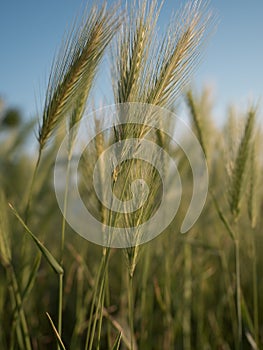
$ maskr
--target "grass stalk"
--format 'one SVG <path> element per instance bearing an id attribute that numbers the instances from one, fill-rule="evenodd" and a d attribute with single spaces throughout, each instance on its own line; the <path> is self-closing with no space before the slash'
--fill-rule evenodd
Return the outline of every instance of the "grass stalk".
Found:
<path id="1" fill-rule="evenodd" d="M 13 317 L 10 334 L 10 342 L 9 346 L 10 350 L 14 350 L 15 348 L 15 334 L 16 332 L 18 346 L 21 348 L 21 349 L 25 347 L 23 337 L 23 333 L 21 323 L 17 321 L 19 320 L 20 314 L 18 314 L 19 317 Z M 10 282 L 9 290 L 10 292 L 10 297 L 11 305 L 13 310 L 17 310 L 15 297 L 14 288 L 13 289 Z M 8 277 L 8 272 L 7 275 Z"/>
<path id="2" fill-rule="evenodd" d="M 107 309 L 110 305 L 110 293 L 109 276 L 109 272 L 107 271 L 106 279 L 105 284 L 105 308 Z M 107 318 L 107 344 L 108 348 L 111 348 L 111 323 Z"/>
<path id="3" fill-rule="evenodd" d="M 62 220 L 61 234 L 60 249 L 60 265 L 63 266 L 63 259 L 64 249 L 65 239 L 66 219 L 68 203 L 68 197 L 70 166 L 70 160 L 69 158 L 67 163 L 66 178 L 66 185 L 64 197 L 63 211 Z M 59 279 L 58 298 L 58 323 L 57 330 L 60 337 L 62 337 L 62 329 L 63 315 L 62 317 L 63 311 L 63 284 L 64 286 L 63 279 L 63 275 L 59 275 Z M 59 350 L 59 343 L 58 345 L 58 350 Z"/>
<path id="4" fill-rule="evenodd" d="M 38 156 L 35 164 L 33 173 L 30 184 L 28 197 L 26 205 L 25 213 L 24 218 L 25 216 L 25 223 L 27 224 L 29 219 L 30 209 L 33 195 L 33 191 L 36 178 L 37 173 L 39 168 L 40 160 L 41 160 L 42 152 L 41 148 L 39 148 Z"/>
<path id="5" fill-rule="evenodd" d="M 87 334 L 85 344 L 85 350 L 88 350 L 88 346 L 91 332 L 92 322 L 93 315 L 96 302 L 96 297 L 99 285 L 99 284 L 101 273 L 103 266 L 103 261 L 104 263 L 103 256 L 100 262 L 99 268 L 96 275 L 96 278 L 94 286 L 93 295 L 90 312 L 90 316 L 89 318 Z"/>
<path id="6" fill-rule="evenodd" d="M 98 312 L 100 308 L 102 306 L 101 302 L 104 289 L 105 276 L 107 267 L 108 265 L 110 250 L 110 248 L 104 248 L 103 253 L 97 274 L 96 280 L 95 282 L 93 295 L 90 313 L 88 329 L 86 339 L 85 346 L 85 350 L 91 350 L 93 345 L 96 327 L 98 316 Z M 96 307 L 95 313 L 94 320 L 93 320 L 93 316 L 95 307 Z M 97 293 L 98 295 L 98 301 L 97 298 Z"/>
<path id="7" fill-rule="evenodd" d="M 60 337 L 62 336 L 62 322 L 63 304 L 63 274 L 60 274 L 59 277 L 59 290 L 58 307 L 58 325 L 57 330 Z"/>
<path id="8" fill-rule="evenodd" d="M 225 284 L 229 307 L 230 311 L 230 315 L 232 330 L 234 337 L 233 336 L 234 339 L 235 349 L 238 350 L 238 343 L 237 339 L 238 331 L 238 326 L 236 314 L 236 310 L 235 293 L 232 286 L 230 274 L 226 257 L 225 252 L 222 251 L 220 254 L 220 258 L 224 274 Z"/>
<path id="9" fill-rule="evenodd" d="M 107 264 L 107 260 L 105 260 L 105 263 L 102 270 L 102 280 L 100 281 L 100 285 L 97 303 L 95 313 L 90 335 L 89 344 L 88 350 L 92 350 L 93 345 L 94 341 L 96 328 L 99 314 L 99 311 L 103 308 L 104 296 L 105 276 L 105 269 Z M 93 296 L 96 298 L 96 295 Z M 91 323 L 91 318 L 90 321 Z"/>
<path id="10" fill-rule="evenodd" d="M 103 281 L 103 288 L 101 300 L 101 304 L 99 309 L 98 310 L 99 314 L 98 331 L 97 347 L 95 348 L 98 350 L 100 349 L 101 331 L 102 329 L 103 311 L 104 307 L 105 293 L 106 277 Z"/>
<path id="11" fill-rule="evenodd" d="M 252 241 L 252 264 L 253 273 L 252 271 L 253 277 L 253 313 L 254 331 L 255 341 L 258 347 L 259 345 L 259 312 L 258 293 L 258 285 L 257 266 L 257 254 L 256 249 L 255 234 Z"/>
<path id="12" fill-rule="evenodd" d="M 134 304 L 133 285 L 133 275 L 129 274 L 128 277 L 128 299 L 129 317 L 130 336 L 130 349 L 133 350 L 134 350 Z"/>
<path id="13" fill-rule="evenodd" d="M 164 296 L 165 308 L 166 334 L 164 342 L 165 342 L 165 348 L 169 349 L 174 347 L 173 343 L 174 339 L 173 325 L 174 323 L 172 312 L 172 303 L 171 286 L 172 278 L 171 270 L 172 272 L 171 259 L 171 251 L 169 245 L 170 242 L 167 240 L 164 244 L 164 248 L 166 252 L 164 264 L 164 277 L 166 282 L 165 285 Z"/>
<path id="14" fill-rule="evenodd" d="M 191 274 L 192 266 L 192 253 L 190 244 L 187 243 L 189 242 L 185 242 L 184 245 L 184 303 L 183 326 L 183 341 L 184 347 L 183 345 L 184 350 L 191 350 L 191 308 L 192 288 L 192 284 L 191 280 L 192 278 Z"/>
<path id="15" fill-rule="evenodd" d="M 68 159 L 67 167 L 66 172 L 66 182 L 64 198 L 63 209 L 62 223 L 61 230 L 60 250 L 60 262 L 62 265 L 63 261 L 63 258 L 65 242 L 65 237 L 66 223 L 66 219 L 68 204 L 68 192 L 69 188 L 70 172 L 70 159 Z"/>
<path id="16" fill-rule="evenodd" d="M 13 296 L 15 301 L 16 307 L 19 311 L 22 334 L 22 338 L 24 343 L 24 348 L 27 350 L 32 350 L 32 347 L 30 339 L 28 327 L 26 317 L 23 309 L 22 304 L 21 294 L 20 294 L 18 285 L 15 273 L 12 266 L 10 264 L 6 270 L 7 274 L 7 275 L 11 288 Z"/>
<path id="17" fill-rule="evenodd" d="M 242 332 L 243 334 L 242 325 L 242 316 L 241 295 L 241 284 L 240 263 L 240 250 L 239 237 L 236 237 L 235 242 L 235 264 L 236 272 L 235 270 L 236 276 L 236 297 L 237 311 L 238 331 L 238 350 L 242 350 Z"/>
<path id="18" fill-rule="evenodd" d="M 140 344 L 140 348 L 144 348 L 147 341 L 145 334 L 147 335 L 148 319 L 147 320 L 148 314 L 147 309 L 146 304 L 147 306 L 147 283 L 149 274 L 150 264 L 150 260 L 151 254 L 150 247 L 146 246 L 145 248 L 144 261 L 142 274 L 142 278 L 141 299 L 141 313 L 142 317 L 141 324 L 141 328 L 140 333 L 141 331 Z"/>
<path id="19" fill-rule="evenodd" d="M 62 350 L 66 350 L 66 349 L 58 332 L 49 314 L 47 312 L 46 314 L 47 316 L 52 328 L 55 335 L 58 346 L 59 349 Z"/>

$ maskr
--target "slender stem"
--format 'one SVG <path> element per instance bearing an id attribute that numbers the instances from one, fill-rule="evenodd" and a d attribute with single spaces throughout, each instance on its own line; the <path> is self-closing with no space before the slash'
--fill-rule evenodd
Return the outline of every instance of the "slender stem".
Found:
<path id="1" fill-rule="evenodd" d="M 15 295 L 14 287 L 12 282 L 11 271 L 7 271 L 13 269 L 11 265 L 11 267 L 7 266 L 6 269 L 10 293 L 10 299 L 13 310 L 15 310 L 11 327 L 9 348 L 10 350 L 14 350 L 15 348 L 15 333 L 16 331 L 18 345 L 21 349 L 25 347 L 24 342 L 24 338 L 22 334 L 22 328 L 20 318 L 20 315 L 18 311 L 17 305 L 17 301 Z M 19 314 L 17 318 L 15 314 Z"/>
<path id="2" fill-rule="evenodd" d="M 129 316 L 130 334 L 130 349 L 133 350 L 134 348 L 134 343 L 133 339 L 134 335 L 134 314 L 133 316 L 134 311 L 134 307 L 133 290 L 133 275 L 129 274 L 128 281 L 128 293 L 129 311 Z"/>
<path id="3" fill-rule="evenodd" d="M 88 329 L 86 339 L 85 346 L 85 350 L 92 349 L 92 345 L 93 343 L 96 326 L 97 319 L 96 317 L 99 306 L 100 297 L 102 294 L 103 281 L 105 277 L 105 272 L 108 264 L 110 249 L 106 248 L 102 256 L 99 268 L 99 270 L 96 277 L 94 288 L 93 296 L 90 313 Z M 99 293 L 99 297 L 95 313 L 95 318 L 94 320 L 92 324 L 92 322 L 94 310 L 96 303 L 97 294 L 100 282 L 101 282 L 100 287 Z"/>
<path id="4" fill-rule="evenodd" d="M 191 348 L 191 309 L 192 287 L 191 275 L 192 265 L 192 253 L 190 245 L 186 242 L 184 244 L 184 304 L 185 306 L 183 318 L 183 338 L 184 350 L 190 350 Z"/>
<path id="5" fill-rule="evenodd" d="M 237 237 L 235 240 L 235 253 L 236 261 L 235 259 L 236 265 L 236 297 L 237 309 L 238 329 L 238 346 L 239 350 L 243 349 L 242 348 L 242 320 L 241 301 L 241 289 L 240 270 L 240 253 L 239 240 Z"/>
<path id="6" fill-rule="evenodd" d="M 20 315 L 21 324 L 24 335 L 25 349 L 29 350 L 32 349 L 29 335 L 28 328 L 24 312 L 22 308 L 22 300 L 18 288 L 16 277 L 14 271 L 11 266 L 7 270 L 7 274 L 9 275 L 10 281 L 12 288 L 18 311 Z M 25 223 L 28 223 L 31 205 L 33 194 L 33 190 L 37 173 L 39 166 L 42 153 L 42 149 L 39 148 L 38 156 L 35 164 L 33 173 L 29 189 L 28 199 L 27 200 L 25 212 Z M 21 251 L 21 256 L 24 257 L 25 253 L 25 237 L 23 240 Z M 15 326 L 16 321 L 15 319 L 14 326 Z M 11 343 L 11 349 L 13 346 Z M 22 274 L 23 276 L 23 271 Z"/>
<path id="7" fill-rule="evenodd" d="M 141 322 L 141 329 L 140 346 L 141 350 L 145 347 L 145 343 L 147 343 L 147 329 L 149 321 L 148 314 L 146 306 L 147 305 L 146 301 L 147 297 L 147 283 L 149 275 L 150 259 L 150 255 L 151 251 L 148 245 L 146 248 L 144 260 L 142 277 L 141 300 L 141 315 L 143 315 Z"/>
<path id="8" fill-rule="evenodd" d="M 34 169 L 29 189 L 28 199 L 27 200 L 25 212 L 25 223 L 28 224 L 31 206 L 32 201 L 33 197 L 33 191 L 37 173 L 39 168 L 40 161 L 42 153 L 42 149 L 40 148 L 39 148 L 38 158 L 37 158 Z M 22 260 L 24 266 L 21 270 L 21 280 L 23 280 L 23 278 L 26 274 L 26 266 L 28 262 L 28 255 L 26 251 L 26 235 L 24 235 L 22 240 L 21 249 L 21 262 Z"/>
<path id="9" fill-rule="evenodd" d="M 59 274 L 59 292 L 58 309 L 58 325 L 57 329 L 60 336 L 61 336 L 62 332 L 62 320 L 63 302 L 63 274 Z M 58 349 L 60 349 L 59 345 L 58 344 Z"/>
<path id="10" fill-rule="evenodd" d="M 89 347 L 88 349 L 91 350 L 93 345 L 95 333 L 99 310 L 103 307 L 103 303 L 104 297 L 103 298 L 104 293 L 105 279 L 105 273 L 108 262 L 108 256 L 105 256 L 102 272 L 102 276 L 101 280 L 99 293 L 98 298 L 97 305 L 95 313 L 94 321 L 93 321 L 91 333 Z M 96 298 L 96 295 L 93 296 Z M 91 318 L 90 321 L 91 323 Z"/>
<path id="11" fill-rule="evenodd" d="M 109 276 L 108 271 L 107 269 L 105 280 L 105 305 L 107 309 L 110 305 L 110 295 L 109 280 Z M 106 323 L 107 331 L 107 345 L 110 350 L 111 347 L 111 321 L 110 323 L 108 318 L 107 320 L 107 325 Z"/>
<path id="12" fill-rule="evenodd" d="M 258 347 L 259 341 L 259 324 L 258 305 L 258 287 L 257 268 L 257 258 L 256 249 L 255 234 L 252 241 L 252 250 L 253 270 L 253 309 L 254 327 L 255 337 L 255 341 Z"/>
<path id="13" fill-rule="evenodd" d="M 85 345 L 85 350 L 89 349 L 88 348 L 88 345 L 90 337 L 91 329 L 91 323 L 93 315 L 96 299 L 97 292 L 100 278 L 102 268 L 103 264 L 103 257 L 102 257 L 99 268 L 96 278 L 94 288 L 93 296 L 90 313 L 88 328 Z"/>
<path id="14" fill-rule="evenodd" d="M 28 327 L 25 314 L 23 309 L 22 306 L 22 301 L 17 282 L 16 276 L 12 266 L 10 265 L 9 265 L 6 271 L 12 291 L 14 299 L 16 304 L 16 308 L 19 310 L 20 316 L 21 327 L 23 332 L 23 337 L 25 344 L 25 349 L 28 350 L 32 350 L 31 342 L 30 339 L 29 334 Z"/>
<path id="15" fill-rule="evenodd" d="M 165 312 L 164 310 L 165 316 L 165 332 L 164 347 L 168 349 L 170 349 L 174 348 L 173 343 L 174 334 L 173 327 L 174 322 L 173 317 L 171 310 L 172 293 L 171 290 L 171 270 L 172 272 L 171 264 L 170 243 L 167 239 L 164 243 L 164 247 L 166 252 L 164 259 L 164 276 L 166 282 L 164 288 L 164 292 Z"/>
<path id="16" fill-rule="evenodd" d="M 237 334 L 238 334 L 237 330 L 238 328 L 237 323 L 236 310 L 235 297 L 235 293 L 233 289 L 230 276 L 229 268 L 224 250 L 220 254 L 223 269 L 223 273 L 225 281 L 226 291 L 228 298 L 229 307 L 231 320 L 232 329 L 234 338 L 235 348 L 237 350 L 238 350 Z"/>
<path id="17" fill-rule="evenodd" d="M 69 184 L 70 166 L 70 158 L 69 158 L 67 163 L 66 176 L 66 185 L 64 197 L 63 208 L 63 213 L 62 222 L 61 235 L 60 254 L 60 261 L 61 265 L 63 263 L 63 259 L 65 236 L 66 223 L 66 219 L 68 204 L 68 194 Z"/>
<path id="18" fill-rule="evenodd" d="M 103 288 L 102 295 L 101 299 L 100 308 L 98 306 L 99 314 L 100 312 L 99 317 L 98 334 L 97 346 L 97 350 L 101 349 L 100 348 L 101 331 L 102 327 L 103 311 L 105 296 L 105 278 L 103 282 L 104 287 Z"/>
<path id="19" fill-rule="evenodd" d="M 27 202 L 25 212 L 25 223 L 27 224 L 28 222 L 31 205 L 33 194 L 33 189 L 35 181 L 39 166 L 42 153 L 42 149 L 40 148 L 39 147 L 38 157 L 35 165 L 34 170 L 31 181 L 29 189 L 29 193 Z"/>
<path id="20" fill-rule="evenodd" d="M 69 185 L 70 163 L 70 158 L 68 158 L 66 174 L 66 185 L 64 197 L 63 210 L 62 224 L 61 231 L 60 253 L 60 264 L 62 267 L 63 263 L 64 246 L 65 238 L 66 218 L 68 202 L 68 191 Z M 63 311 L 63 285 L 64 287 L 63 279 L 63 275 L 59 275 L 59 281 L 58 302 L 58 325 L 57 329 L 60 336 L 62 336 L 62 329 L 63 315 L 62 317 Z M 58 345 L 58 350 L 59 350 L 59 343 Z"/>

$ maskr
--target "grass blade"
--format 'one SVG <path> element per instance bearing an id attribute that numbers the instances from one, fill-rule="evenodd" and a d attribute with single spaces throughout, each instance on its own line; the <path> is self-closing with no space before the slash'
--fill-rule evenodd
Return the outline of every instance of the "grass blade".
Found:
<path id="1" fill-rule="evenodd" d="M 22 298 L 22 302 L 30 292 L 34 285 L 35 281 L 38 271 L 41 261 L 41 253 L 39 253 L 36 257 L 36 258 L 33 264 L 29 277 L 24 290 L 23 289 Z"/>
<path id="2" fill-rule="evenodd" d="M 112 348 L 112 350 L 119 350 L 121 342 L 122 333 L 120 332 L 118 335 Z"/>
<path id="3" fill-rule="evenodd" d="M 49 264 L 56 273 L 61 275 L 64 273 L 63 269 L 54 257 L 50 252 L 39 240 L 31 231 L 20 216 L 13 206 L 9 203 L 9 205 L 13 213 L 21 224 L 25 229 L 27 233 L 28 233 L 35 243 Z"/>
<path id="4" fill-rule="evenodd" d="M 57 330 L 49 314 L 47 312 L 46 314 L 47 316 L 54 332 L 56 339 L 60 349 L 62 350 L 66 350 L 66 349 Z"/>
<path id="5" fill-rule="evenodd" d="M 6 266 L 10 264 L 11 262 L 11 245 L 9 228 L 7 215 L 6 206 L 6 201 L 4 193 L 0 189 L 0 259 L 3 265 Z"/>
<path id="6" fill-rule="evenodd" d="M 235 234 L 230 225 L 227 219 L 220 208 L 218 203 L 214 195 L 212 193 L 213 202 L 215 206 L 217 213 L 220 219 L 224 225 L 230 237 L 234 242 L 235 240 Z"/>

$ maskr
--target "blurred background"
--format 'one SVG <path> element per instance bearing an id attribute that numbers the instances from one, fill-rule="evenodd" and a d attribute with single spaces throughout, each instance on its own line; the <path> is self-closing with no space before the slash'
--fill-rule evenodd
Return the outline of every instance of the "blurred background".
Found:
<path id="1" fill-rule="evenodd" d="M 0 95 L 6 104 L 18 107 L 26 118 L 33 118 L 41 108 L 51 64 L 56 51 L 59 47 L 65 31 L 70 28 L 72 21 L 86 2 L 82 0 L 48 0 L 41 2 L 31 0 L 23 1 L 15 0 L 7 1 L 1 0 L 0 25 L 1 52 L 0 59 Z M 262 19 L 263 11 L 263 2 L 259 0 L 248 1 L 244 0 L 210 0 L 210 6 L 214 11 L 217 17 L 217 26 L 204 53 L 202 62 L 194 76 L 193 83 L 199 88 L 206 84 L 212 87 L 216 102 L 214 111 L 217 123 L 222 124 L 226 110 L 230 103 L 243 108 L 247 107 L 249 99 L 257 100 L 262 97 L 263 63 L 263 47 L 262 43 L 263 31 Z M 185 0 L 179 1 L 165 0 L 159 19 L 160 30 L 166 26 L 171 13 L 185 3 Z M 97 77 L 96 94 L 109 98 L 110 73 L 105 74 L 105 67 L 101 67 L 104 74 Z"/>

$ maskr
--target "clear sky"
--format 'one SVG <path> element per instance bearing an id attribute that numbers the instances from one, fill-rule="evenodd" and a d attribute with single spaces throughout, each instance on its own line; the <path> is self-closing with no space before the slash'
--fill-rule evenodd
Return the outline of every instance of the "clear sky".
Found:
<path id="1" fill-rule="evenodd" d="M 14 105 L 20 108 L 26 116 L 33 117 L 36 112 L 36 105 L 41 106 L 41 96 L 44 96 L 46 83 L 54 53 L 59 46 L 65 30 L 72 22 L 85 0 L 0 0 L 0 96 L 4 98 L 8 105 Z M 202 63 L 195 75 L 194 79 L 195 85 L 199 87 L 207 83 L 214 86 L 217 118 L 220 118 L 229 103 L 233 102 L 237 105 L 246 106 L 251 96 L 257 99 L 263 96 L 263 0 L 210 0 L 210 5 L 216 12 L 219 19 L 216 33 L 212 37 L 208 46 Z M 185 0 L 165 0 L 160 18 L 160 27 L 164 26 L 168 20 L 172 9 L 176 10 L 181 3 L 185 3 Z M 98 81 L 98 92 L 104 93 L 104 75 L 100 75 Z M 261 108 L 263 102 L 261 98 Z"/>

